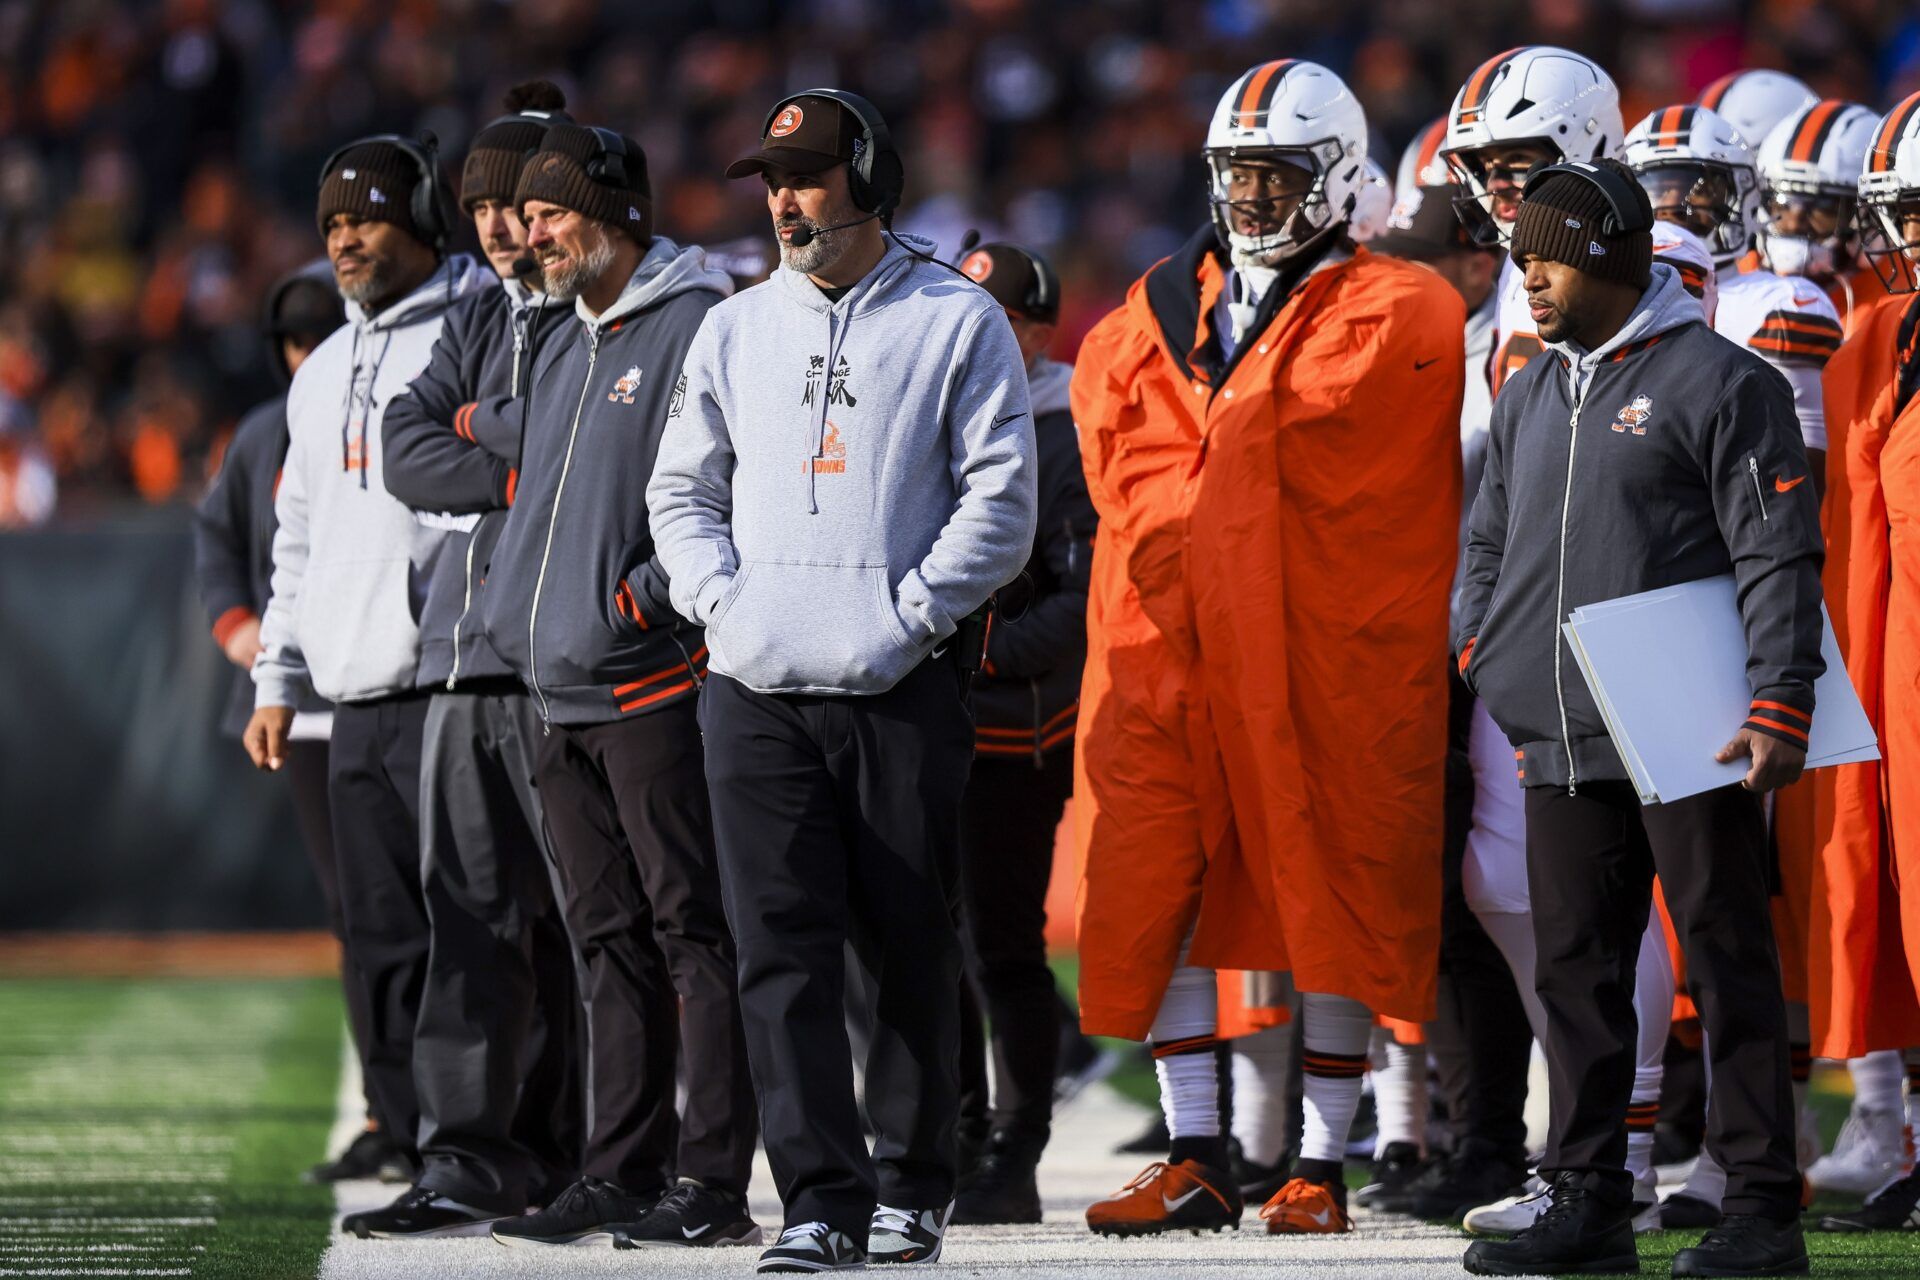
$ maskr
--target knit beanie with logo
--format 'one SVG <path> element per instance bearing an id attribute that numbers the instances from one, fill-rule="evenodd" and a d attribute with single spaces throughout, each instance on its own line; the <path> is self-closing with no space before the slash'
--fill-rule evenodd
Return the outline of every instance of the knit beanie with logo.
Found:
<path id="1" fill-rule="evenodd" d="M 1572 172 L 1549 173 L 1529 188 L 1519 206 L 1509 253 L 1517 267 L 1529 255 L 1575 268 L 1585 274 L 1645 289 L 1649 281 L 1653 254 L 1651 231 L 1608 232 L 1610 205 L 1603 190 L 1591 180 Z M 1614 169 L 1638 197 L 1646 223 L 1651 224 L 1651 208 L 1646 195 L 1625 165 L 1604 159 L 1593 163 Z"/>
<path id="2" fill-rule="evenodd" d="M 415 224 L 411 208 L 412 194 L 421 177 L 419 167 L 411 156 L 390 142 L 368 141 L 351 146 L 342 153 L 322 180 L 317 208 L 317 221 L 321 237 L 326 238 L 329 220 L 337 213 L 350 213 L 359 219 L 392 223 L 424 243 L 428 239 Z"/>
<path id="3" fill-rule="evenodd" d="M 550 125 L 567 121 L 564 93 L 549 81 L 537 80 L 514 86 L 505 96 L 503 106 L 508 114 L 488 124 L 476 134 L 463 165 L 460 189 L 460 207 L 467 214 L 482 200 L 513 201 L 521 168 L 528 155 L 539 147 Z"/>
<path id="4" fill-rule="evenodd" d="M 625 155 L 615 154 L 594 129 L 571 123 L 557 123 L 548 128 L 535 152 L 523 163 L 513 198 L 524 222 L 526 203 L 535 200 L 552 203 L 620 229 L 644 246 L 652 239 L 652 203 L 645 156 L 637 141 L 617 134 Z"/>

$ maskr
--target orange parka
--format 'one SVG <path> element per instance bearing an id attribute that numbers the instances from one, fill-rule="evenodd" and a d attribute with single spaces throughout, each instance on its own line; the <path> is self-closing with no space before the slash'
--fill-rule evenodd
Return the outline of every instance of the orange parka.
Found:
<path id="1" fill-rule="evenodd" d="M 1360 249 L 1275 294 L 1231 361 L 1220 360 L 1213 315 L 1226 273 L 1209 229 L 1148 273 L 1080 348 L 1072 394 L 1090 492 L 1102 518 L 1094 559 L 1075 810 L 1083 857 L 1080 932 L 1083 1024 L 1089 1032 L 1144 1038 L 1189 931 L 1192 963 L 1222 969 L 1291 970 L 1297 989 L 1355 997 L 1377 1013 L 1415 1021 L 1431 1016 L 1438 940 L 1448 605 L 1461 503 L 1458 431 L 1464 376 L 1464 303 L 1434 272 Z"/>

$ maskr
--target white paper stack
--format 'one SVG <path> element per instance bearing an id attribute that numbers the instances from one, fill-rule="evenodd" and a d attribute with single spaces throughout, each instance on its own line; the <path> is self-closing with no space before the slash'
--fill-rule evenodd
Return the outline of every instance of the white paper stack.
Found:
<path id="1" fill-rule="evenodd" d="M 1577 608 L 1562 629 L 1643 803 L 1667 802 L 1739 782 L 1750 766 L 1745 757 L 1723 765 L 1713 758 L 1747 720 L 1753 696 L 1747 675 L 1748 646 L 1730 574 Z M 1825 674 L 1817 681 L 1806 765 L 1809 769 L 1880 758 L 1876 736 L 1851 684 L 1823 605 Z"/>

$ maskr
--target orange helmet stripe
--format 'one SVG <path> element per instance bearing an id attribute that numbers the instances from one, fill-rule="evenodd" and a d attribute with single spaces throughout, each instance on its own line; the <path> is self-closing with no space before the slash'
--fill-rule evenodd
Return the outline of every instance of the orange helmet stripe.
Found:
<path id="1" fill-rule="evenodd" d="M 1699 100 L 1700 105 L 1717 112 L 1722 101 L 1734 85 L 1746 72 L 1736 71 L 1727 74 L 1712 82 L 1702 94 Z"/>
<path id="2" fill-rule="evenodd" d="M 1920 107 L 1920 92 L 1916 92 L 1895 107 L 1884 120 L 1873 141 L 1869 168 L 1870 172 L 1887 172 L 1893 168 L 1898 141 Z"/>
<path id="3" fill-rule="evenodd" d="M 1430 124 L 1421 136 L 1416 156 L 1415 171 L 1417 184 L 1419 174 L 1433 164 L 1445 139 L 1447 122 L 1443 117 Z"/>
<path id="4" fill-rule="evenodd" d="M 1258 117 L 1269 103 L 1268 88 L 1274 81 L 1295 60 L 1281 59 L 1264 64 L 1249 73 L 1237 107 L 1239 126 L 1246 128 L 1254 127 Z"/>
<path id="5" fill-rule="evenodd" d="M 1787 149 L 1787 159 L 1797 162 L 1813 161 L 1831 131 L 1831 123 L 1846 104 L 1842 100 L 1829 99 L 1816 104 L 1804 117 Z"/>
<path id="6" fill-rule="evenodd" d="M 1517 46 L 1497 55 L 1481 65 L 1468 82 L 1461 101 L 1462 114 L 1482 108 L 1495 78 L 1495 73 L 1516 54 L 1525 50 L 1529 46 Z"/>

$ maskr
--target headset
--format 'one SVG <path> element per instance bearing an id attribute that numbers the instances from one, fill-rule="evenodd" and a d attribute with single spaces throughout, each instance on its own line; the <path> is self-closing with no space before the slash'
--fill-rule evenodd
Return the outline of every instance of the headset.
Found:
<path id="1" fill-rule="evenodd" d="M 1533 170 L 1523 188 L 1522 200 L 1532 193 L 1541 181 L 1553 174 L 1566 173 L 1584 180 L 1600 192 L 1610 210 L 1602 219 L 1601 234 L 1612 236 L 1651 232 L 1654 220 L 1650 198 L 1640 184 L 1615 171 L 1587 161 L 1568 161 Z"/>
<path id="2" fill-rule="evenodd" d="M 391 145 L 409 157 L 419 173 L 409 195 L 409 211 L 414 227 L 437 253 L 444 256 L 453 220 L 449 195 L 440 179 L 437 137 L 426 131 L 418 141 L 396 134 L 378 134 L 355 139 L 334 150 L 326 159 L 320 172 L 319 182 L 322 186 L 347 152 L 364 145 L 377 144 Z"/>
<path id="3" fill-rule="evenodd" d="M 760 134 L 765 137 L 781 110 L 797 99 L 810 96 L 834 101 L 850 113 L 861 126 L 862 132 L 856 143 L 856 154 L 849 164 L 849 196 L 856 208 L 876 216 L 890 227 L 891 215 L 898 206 L 904 193 L 904 167 L 891 139 L 890 131 L 875 107 L 860 95 L 836 89 L 817 88 L 790 95 L 779 102 L 768 112 Z"/>
<path id="4" fill-rule="evenodd" d="M 627 151 L 624 139 L 616 131 L 589 125 L 590 131 L 598 141 L 600 150 L 584 166 L 587 176 L 597 183 L 614 186 L 623 191 L 630 191 L 626 166 Z"/>

